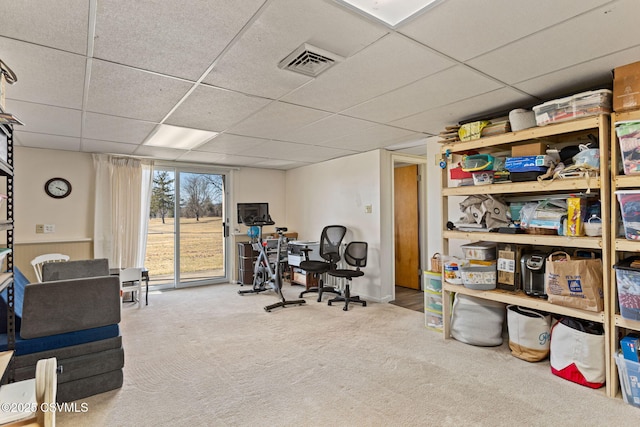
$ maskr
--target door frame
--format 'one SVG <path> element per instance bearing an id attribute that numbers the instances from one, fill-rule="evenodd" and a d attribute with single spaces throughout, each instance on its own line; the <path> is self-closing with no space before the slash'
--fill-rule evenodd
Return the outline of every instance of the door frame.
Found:
<path id="1" fill-rule="evenodd" d="M 176 185 L 180 185 L 178 176 L 181 172 L 192 173 L 215 174 L 224 176 L 223 223 L 227 225 L 227 230 L 231 229 L 232 210 L 231 191 L 233 187 L 233 174 L 234 168 L 223 167 L 211 165 L 206 165 L 182 162 L 156 161 L 154 168 L 163 169 L 168 168 L 173 169 L 175 175 Z M 228 230 L 223 244 L 224 258 L 224 266 L 225 276 L 184 283 L 180 283 L 176 282 L 175 277 L 179 274 L 180 262 L 179 258 L 174 260 L 174 279 L 172 283 L 153 285 L 152 288 L 157 289 L 178 289 L 199 286 L 228 283 L 231 281 L 233 265 L 233 244 L 230 232 Z M 176 217 L 174 228 L 175 237 L 174 240 L 174 254 L 178 253 L 180 244 L 179 240 L 180 224 Z M 177 196 L 174 203 L 179 204 Z"/>
<path id="2" fill-rule="evenodd" d="M 420 255 L 420 266 L 421 272 L 425 270 L 428 262 L 427 247 L 428 238 L 427 221 L 427 208 L 426 204 L 427 198 L 427 157 L 396 153 L 391 153 L 391 201 L 390 206 L 392 219 L 389 232 L 392 240 L 390 245 L 391 253 L 391 273 L 390 277 L 394 278 L 390 291 L 393 301 L 396 297 L 395 292 L 395 234 L 394 230 L 395 224 L 395 209 L 393 201 L 395 197 L 395 177 L 393 171 L 397 165 L 409 165 L 413 164 L 418 165 L 418 171 L 420 178 L 418 186 L 419 192 L 418 210 L 419 210 L 418 216 L 419 230 L 418 234 Z M 420 277 L 420 285 L 422 288 L 422 282 Z"/>

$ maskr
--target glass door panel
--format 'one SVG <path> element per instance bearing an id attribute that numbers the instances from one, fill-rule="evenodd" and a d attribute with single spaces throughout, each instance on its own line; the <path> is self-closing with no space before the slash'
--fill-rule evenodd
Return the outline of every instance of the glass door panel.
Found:
<path id="1" fill-rule="evenodd" d="M 179 275 L 178 286 L 187 286 L 207 282 L 222 281 L 226 276 L 225 268 L 224 207 L 223 203 L 224 189 L 224 176 L 216 174 L 187 172 L 179 172 L 180 193 L 179 208 L 178 243 Z"/>
<path id="2" fill-rule="evenodd" d="M 145 262 L 145 267 L 150 271 L 150 285 L 174 286 L 175 280 L 175 245 L 176 226 L 174 214 L 175 210 L 175 172 L 171 170 L 154 170 L 153 187 L 148 227 L 147 246 Z"/>

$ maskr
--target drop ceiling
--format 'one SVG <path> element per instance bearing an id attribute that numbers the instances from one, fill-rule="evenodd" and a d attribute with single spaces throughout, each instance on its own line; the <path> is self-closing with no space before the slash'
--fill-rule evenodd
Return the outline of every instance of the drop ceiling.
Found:
<path id="1" fill-rule="evenodd" d="M 26 123 L 15 131 L 18 146 L 88 152 L 101 152 L 150 157 L 155 159 L 286 170 L 375 149 L 398 146 L 410 154 L 425 154 L 427 140 L 448 126 L 474 117 L 494 115 L 584 90 L 611 87 L 611 69 L 640 59 L 640 33 L 637 28 L 640 3 L 636 0 L 483 0 L 446 0 L 393 30 L 331 0 L 209 0 L 177 2 L 166 0 L 65 0 L 51 1 L 25 0 L 4 5 L 0 20 L 0 57 L 18 75 L 18 83 L 6 87 L 6 109 Z M 342 58 L 316 78 L 279 68 L 277 64 L 305 43 Z M 143 144 L 160 124 L 212 131 L 218 136 L 190 150 Z"/>

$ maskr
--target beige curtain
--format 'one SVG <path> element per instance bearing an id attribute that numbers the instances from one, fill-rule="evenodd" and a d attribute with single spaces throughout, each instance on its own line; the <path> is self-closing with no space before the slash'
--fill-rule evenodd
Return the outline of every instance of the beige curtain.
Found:
<path id="1" fill-rule="evenodd" d="M 153 161 L 141 159 L 100 154 L 93 154 L 96 177 L 94 227 L 94 258 L 108 258 L 110 268 L 144 267 L 146 250 L 148 218 L 150 204 L 153 170 Z"/>

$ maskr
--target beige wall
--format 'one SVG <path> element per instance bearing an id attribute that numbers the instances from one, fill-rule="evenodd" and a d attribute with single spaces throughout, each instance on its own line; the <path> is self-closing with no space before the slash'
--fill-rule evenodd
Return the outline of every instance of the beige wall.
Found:
<path id="1" fill-rule="evenodd" d="M 289 228 L 299 232 L 299 240 L 318 240 L 324 225 L 337 224 L 347 226 L 348 232 L 344 241 L 363 240 L 369 243 L 368 263 L 363 277 L 354 282 L 355 293 L 376 301 L 389 300 L 388 290 L 380 284 L 389 282 L 386 278 L 389 263 L 381 237 L 383 228 L 393 228 L 381 223 L 389 220 L 385 215 L 386 203 L 381 197 L 381 180 L 384 175 L 381 171 L 381 163 L 389 161 L 385 152 L 380 149 L 370 152 L 336 159 L 288 171 L 286 175 L 286 190 L 289 202 L 286 221 Z M 365 213 L 365 205 L 372 205 L 372 213 Z"/>
<path id="2" fill-rule="evenodd" d="M 14 158 L 15 179 L 14 184 L 14 262 L 30 280 L 34 280 L 33 270 L 29 262 L 35 255 L 58 252 L 68 254 L 73 259 L 93 258 L 92 240 L 93 236 L 93 200 L 94 177 L 91 154 L 65 151 L 16 147 Z M 46 195 L 44 188 L 45 181 L 53 177 L 62 177 L 68 179 L 72 186 L 72 192 L 66 199 L 54 199 Z M 46 234 L 35 233 L 36 224 L 55 224 L 55 232 Z"/>
<path id="3" fill-rule="evenodd" d="M 19 244 L 23 243 L 46 242 L 93 239 L 94 170 L 91 155 L 86 153 L 16 147 L 14 159 L 15 178 L 14 183 L 15 199 L 15 242 Z M 71 194 L 65 199 L 53 199 L 44 193 L 44 185 L 47 180 L 54 177 L 63 177 L 70 181 L 72 188 Z M 35 230 L 36 224 L 55 224 L 55 233 L 45 234 L 36 234 Z"/>

